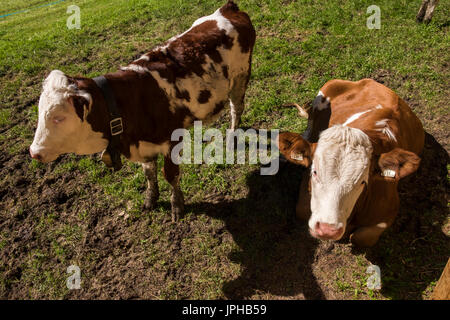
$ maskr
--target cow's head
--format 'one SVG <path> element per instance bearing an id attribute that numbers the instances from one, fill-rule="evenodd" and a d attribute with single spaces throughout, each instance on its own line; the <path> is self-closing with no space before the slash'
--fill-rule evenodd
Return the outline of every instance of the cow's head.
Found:
<path id="1" fill-rule="evenodd" d="M 102 138 L 102 133 L 94 132 L 86 119 L 92 107 L 92 100 L 91 96 L 88 92 L 78 89 L 74 81 L 73 81 L 62 72 L 58 70 L 53 70 L 45 80 L 43 86 L 43 90 L 39 102 L 39 108 L 38 123 L 33 142 L 30 148 L 30 155 L 35 159 L 44 162 L 49 162 L 55 160 L 59 155 L 67 153 L 88 154 L 99 152 L 106 148 L 108 141 Z"/>
<path id="2" fill-rule="evenodd" d="M 310 143 L 302 138 L 299 134 L 291 133 L 280 133 L 279 138 L 279 148 L 281 153 L 291 162 L 310 168 L 311 174 L 310 182 L 311 200 L 311 216 L 308 223 L 311 235 L 322 239 L 339 240 L 344 234 L 348 220 L 358 199 L 369 184 L 371 174 L 388 171 L 390 176 L 394 172 L 395 176 L 385 178 L 395 181 L 415 171 L 419 165 L 420 159 L 413 153 L 397 148 L 380 156 L 376 165 L 378 169 L 374 171 L 370 161 L 373 159 L 371 142 L 367 134 L 358 129 L 340 125 L 336 125 L 323 131 L 317 143 Z"/>

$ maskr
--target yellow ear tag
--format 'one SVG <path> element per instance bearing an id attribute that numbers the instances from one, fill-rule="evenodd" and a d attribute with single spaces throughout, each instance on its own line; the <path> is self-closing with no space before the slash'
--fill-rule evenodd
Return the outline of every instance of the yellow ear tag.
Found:
<path id="1" fill-rule="evenodd" d="M 290 155 L 292 159 L 299 161 L 303 161 L 304 157 L 303 159 L 303 154 L 299 153 L 295 153 L 293 150 Z"/>
<path id="2" fill-rule="evenodd" d="M 387 170 L 383 170 L 382 175 L 383 176 L 393 178 L 395 177 L 396 173 L 394 170 L 386 169 Z"/>

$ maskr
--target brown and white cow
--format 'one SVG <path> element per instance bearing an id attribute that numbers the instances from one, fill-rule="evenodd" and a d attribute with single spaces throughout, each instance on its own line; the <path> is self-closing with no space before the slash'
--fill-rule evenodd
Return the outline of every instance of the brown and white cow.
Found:
<path id="1" fill-rule="evenodd" d="M 173 188 L 171 197 L 172 219 L 176 219 L 183 210 L 184 202 L 179 183 L 179 167 L 170 160 L 172 144 L 171 135 L 175 129 L 189 127 L 196 120 L 212 120 L 229 102 L 231 109 L 231 129 L 237 129 L 244 106 L 244 96 L 250 75 L 252 51 L 255 41 L 255 31 L 247 14 L 241 11 L 234 2 L 230 1 L 211 15 L 200 18 L 185 32 L 168 40 L 165 44 L 157 47 L 118 71 L 104 75 L 115 99 L 122 118 L 123 132 L 120 136 L 120 153 L 133 162 L 141 162 L 148 181 L 145 203 L 146 208 L 153 209 L 159 196 L 157 180 L 157 154 L 164 154 L 164 176 Z M 43 162 L 54 161 L 59 155 L 72 152 L 81 155 L 100 152 L 106 148 L 111 138 L 109 118 L 107 104 L 101 90 L 92 79 L 81 77 L 71 77 L 55 69 L 45 80 L 39 103 L 39 120 L 33 143 L 30 148 L 30 153 L 33 158 Z"/>
<path id="2" fill-rule="evenodd" d="M 312 114 L 328 111 L 328 119 L 317 141 L 312 142 L 296 133 L 285 132 L 279 135 L 279 147 L 282 154 L 291 162 L 310 168 L 303 176 L 296 211 L 298 217 L 307 220 L 311 235 L 319 239 L 340 240 L 344 235 L 350 235 L 351 242 L 360 246 L 371 246 L 375 244 L 384 230 L 392 224 L 399 210 L 399 198 L 396 185 L 400 179 L 416 171 L 420 162 L 419 155 L 424 147 L 424 132 L 421 122 L 405 102 L 390 89 L 371 79 L 364 79 L 356 82 L 341 80 L 331 80 L 322 87 L 313 103 Z M 313 128 L 315 124 L 310 121 L 308 127 Z"/>

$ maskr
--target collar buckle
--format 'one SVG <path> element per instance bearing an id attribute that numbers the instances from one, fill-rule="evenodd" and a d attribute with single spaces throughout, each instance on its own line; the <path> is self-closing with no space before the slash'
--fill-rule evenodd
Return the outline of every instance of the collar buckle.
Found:
<path id="1" fill-rule="evenodd" d="M 111 135 L 113 136 L 120 135 L 122 132 L 123 134 L 123 127 L 122 120 L 121 116 L 110 121 L 110 127 Z"/>

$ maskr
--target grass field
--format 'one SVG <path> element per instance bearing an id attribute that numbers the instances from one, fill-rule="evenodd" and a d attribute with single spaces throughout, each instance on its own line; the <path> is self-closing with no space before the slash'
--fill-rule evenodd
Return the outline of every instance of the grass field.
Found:
<path id="1" fill-rule="evenodd" d="M 294 210 L 301 172 L 295 167 L 286 164 L 275 177 L 260 177 L 257 165 L 183 165 L 182 187 L 186 201 L 186 216 L 175 225 L 170 222 L 169 186 L 159 173 L 161 196 L 157 210 L 150 212 L 141 211 L 146 181 L 139 165 L 127 162 L 119 173 L 111 173 L 96 156 L 83 157 L 67 155 L 45 165 L 30 160 L 28 152 L 37 123 L 37 105 L 43 79 L 54 68 L 72 75 L 96 76 L 116 70 L 170 37 L 187 29 L 197 18 L 213 12 L 225 2 L 208 0 L 107 0 L 63 1 L 47 6 L 51 1 L 2 0 L 0 16 L 28 9 L 30 10 L 0 18 L 0 258 L 0 299 L 87 299 L 91 298 L 206 299 L 228 298 L 265 299 L 428 299 L 450 254 L 450 220 L 448 212 L 448 161 L 450 122 L 449 102 L 450 90 L 450 2 L 441 1 L 430 25 L 416 24 L 415 19 L 421 0 L 293 1 L 237 1 L 241 9 L 249 13 L 258 34 L 242 127 L 275 128 L 300 132 L 306 128 L 306 121 L 298 117 L 296 111 L 276 107 L 287 102 L 307 103 L 326 81 L 335 78 L 354 80 L 370 77 L 390 87 L 406 100 L 422 121 L 429 135 L 421 170 L 400 185 L 401 210 L 396 222 L 375 247 L 367 250 L 357 250 L 345 241 L 335 243 L 316 241 L 308 235 L 306 226 L 294 218 Z M 366 286 L 369 264 L 379 264 L 382 274 L 382 291 L 371 291 Z M 70 291 L 66 286 L 68 265 L 80 265 L 83 289 Z M 373 4 L 381 7 L 381 30 L 368 30 L 366 8 Z M 67 6 L 77 4 L 81 10 L 81 29 L 67 29 Z M 224 130 L 229 127 L 229 117 L 227 113 L 211 126 Z"/>

